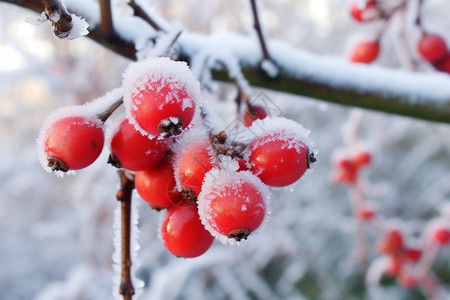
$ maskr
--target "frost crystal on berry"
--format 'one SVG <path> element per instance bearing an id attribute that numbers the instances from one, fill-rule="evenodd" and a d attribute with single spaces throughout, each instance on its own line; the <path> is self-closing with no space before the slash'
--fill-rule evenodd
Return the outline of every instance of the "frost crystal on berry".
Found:
<path id="1" fill-rule="evenodd" d="M 260 179 L 249 171 L 232 172 L 215 168 L 206 174 L 201 193 L 198 198 L 198 207 L 201 220 L 206 229 L 215 237 L 223 243 L 228 243 L 232 244 L 247 238 L 249 234 L 260 228 L 270 211 L 269 202 L 270 193 L 268 187 L 262 183 Z"/>
<path id="2" fill-rule="evenodd" d="M 186 63 L 182 62 L 176 62 L 166 57 L 152 57 L 137 63 L 132 63 L 123 74 L 124 98 L 124 103 L 127 115 L 130 121 L 142 134 L 161 138 L 165 138 L 178 135 L 188 128 L 194 116 L 198 102 L 201 98 L 200 84 L 189 69 Z"/>

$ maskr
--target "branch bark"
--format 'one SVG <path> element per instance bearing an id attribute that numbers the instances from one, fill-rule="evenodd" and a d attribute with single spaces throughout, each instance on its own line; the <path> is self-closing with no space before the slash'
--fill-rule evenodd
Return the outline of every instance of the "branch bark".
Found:
<path id="1" fill-rule="evenodd" d="M 109 0 L 99 0 L 101 19 L 100 27 L 100 31 L 105 37 L 109 38 L 114 36 L 114 31 L 112 15 L 111 6 L 111 1 Z"/>
<path id="2" fill-rule="evenodd" d="M 411 101 L 406 95 L 399 93 L 394 89 L 382 92 L 374 90 L 358 90 L 350 86 L 338 85 L 328 82 L 324 82 L 312 77 L 297 77 L 285 72 L 280 66 L 280 75 L 275 78 L 270 78 L 255 65 L 245 65 L 243 69 L 243 74 L 250 84 L 254 86 L 308 97 L 343 105 L 353 106 L 432 121 L 450 123 L 450 92 L 445 101 L 437 101 L 430 96 L 429 99 L 423 99 L 419 101 Z M 88 36 L 99 43 L 117 53 L 132 60 L 136 60 L 136 50 L 134 44 L 126 41 L 115 33 L 112 39 L 104 36 L 99 28 L 91 28 Z M 201 44 L 209 37 L 202 37 L 198 40 L 189 40 L 185 33 L 181 38 L 195 46 L 189 53 L 181 47 L 180 59 L 189 62 L 195 53 L 205 45 Z M 44 10 L 43 2 L 36 0 L 0 0 L 0 2 L 12 3 L 39 12 Z M 231 81 L 226 70 L 213 72 L 213 78 L 217 80 Z M 330 69 L 330 73 L 340 74 L 341 70 Z M 391 75 L 395 76 L 397 70 L 391 70 Z M 429 74 L 423 76 L 424 80 Z M 417 82 L 413 85 L 421 84 Z"/>
<path id="3" fill-rule="evenodd" d="M 121 269 L 122 267 L 121 276 L 121 281 L 119 289 L 119 293 L 122 295 L 124 300 L 131 300 L 135 292 L 131 277 L 131 268 L 132 264 L 130 251 L 131 229 L 131 210 L 132 192 L 134 188 L 134 178 L 130 177 L 125 171 L 119 169 L 118 173 L 120 178 L 120 188 L 116 196 L 117 200 L 121 202 Z"/>

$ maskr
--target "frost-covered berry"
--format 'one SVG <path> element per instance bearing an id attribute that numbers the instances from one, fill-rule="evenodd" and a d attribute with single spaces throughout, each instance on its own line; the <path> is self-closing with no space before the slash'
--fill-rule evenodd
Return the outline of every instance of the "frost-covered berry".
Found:
<path id="1" fill-rule="evenodd" d="M 350 61 L 356 63 L 367 63 L 367 64 L 371 63 L 375 61 L 379 54 L 380 50 L 380 46 L 378 41 L 363 41 L 365 42 L 360 42 L 356 44 L 350 56 Z"/>
<path id="2" fill-rule="evenodd" d="M 206 252 L 210 247 L 214 239 L 212 235 L 206 230 L 200 221 L 196 204 L 189 200 L 185 200 L 170 208 L 162 220 L 161 228 L 161 232 L 160 232 L 163 243 L 168 250 L 173 254 L 180 257 L 191 258 L 199 256 Z"/>
<path id="3" fill-rule="evenodd" d="M 405 251 L 405 258 L 410 261 L 413 262 L 418 262 L 420 259 L 422 255 L 422 250 L 418 248 L 410 248 Z"/>
<path id="4" fill-rule="evenodd" d="M 447 52 L 447 47 L 446 42 L 440 35 L 436 34 L 424 34 L 419 41 L 418 46 L 418 51 L 422 58 L 430 62 L 436 62 L 442 59 L 446 56 Z"/>
<path id="5" fill-rule="evenodd" d="M 352 16 L 356 21 L 361 22 L 367 22 L 372 21 L 380 17 L 380 13 L 377 7 L 376 2 L 375 0 L 371 0 L 366 3 L 364 7 L 360 7 L 357 2 L 358 1 L 353 1 L 351 4 L 350 11 Z"/>
<path id="6" fill-rule="evenodd" d="M 141 197 L 155 209 L 162 209 L 169 208 L 179 202 L 182 198 L 182 193 L 176 190 L 176 184 L 171 163 L 169 159 L 165 159 L 157 166 L 148 170 L 140 171 L 136 172 L 135 177 L 135 186 L 136 190 Z"/>
<path id="7" fill-rule="evenodd" d="M 74 115 L 70 115 L 70 109 L 64 110 L 59 115 L 58 111 L 50 116 L 41 130 L 38 142 L 39 152 L 41 163 L 45 168 L 49 168 L 53 171 L 59 171 L 66 172 L 70 170 L 76 170 L 84 168 L 93 163 L 101 153 L 104 145 L 104 139 L 103 124 L 98 118 L 84 115 L 78 115 L 74 110 Z"/>
<path id="8" fill-rule="evenodd" d="M 244 112 L 243 116 L 243 120 L 244 124 L 248 127 L 250 127 L 254 121 L 258 119 L 262 119 L 266 118 L 268 114 L 265 108 L 261 106 L 257 105 L 248 105 Z"/>
<path id="9" fill-rule="evenodd" d="M 275 187 L 281 187 L 290 185 L 300 179 L 309 167 L 311 162 L 315 161 L 310 148 L 311 141 L 308 138 L 309 131 L 305 130 L 302 126 L 294 121 L 283 118 L 267 118 L 263 120 L 256 120 L 249 130 L 257 135 L 249 145 L 248 161 L 250 166 L 250 170 L 260 178 L 265 184 Z"/>
<path id="10" fill-rule="evenodd" d="M 170 139 L 159 140 L 156 138 L 149 138 L 148 136 L 144 136 L 138 131 L 125 119 L 119 125 L 112 137 L 110 147 L 112 152 L 109 161 L 111 163 L 116 167 L 128 169 L 133 171 L 137 171 L 149 169 L 161 162 L 169 149 L 170 145 Z"/>
<path id="11" fill-rule="evenodd" d="M 389 229 L 386 233 L 385 235 L 380 241 L 378 245 L 378 250 L 382 253 L 387 255 L 392 256 L 398 257 L 402 255 L 404 248 L 403 239 L 403 235 L 396 229 Z"/>
<path id="12" fill-rule="evenodd" d="M 144 134 L 165 138 L 178 135 L 189 126 L 193 118 L 196 108 L 196 103 L 201 97 L 199 81 L 195 79 L 185 62 L 176 62 L 168 58 L 160 57 L 153 57 L 137 63 L 132 63 L 125 72 L 123 76 L 124 96 L 124 102 L 127 114 L 131 123 Z"/>
<path id="13" fill-rule="evenodd" d="M 201 128 L 193 128 L 181 137 L 173 147 L 175 156 L 173 166 L 175 175 L 179 188 L 189 193 L 192 191 L 196 196 L 200 193 L 204 178 L 206 173 L 214 167 L 217 166 L 217 159 L 211 146 L 209 140 L 207 133 Z"/>
<path id="14" fill-rule="evenodd" d="M 245 239 L 261 225 L 268 211 L 268 203 L 269 193 L 268 189 L 257 176 L 248 171 L 238 172 L 214 169 L 206 174 L 205 181 L 198 199 L 199 214 L 203 223 L 207 229 L 214 236 L 218 238 L 223 242 Z"/>
<path id="15" fill-rule="evenodd" d="M 450 230 L 447 228 L 435 228 L 433 232 L 432 233 L 432 238 L 435 243 L 442 246 L 448 245 L 450 242 Z"/>

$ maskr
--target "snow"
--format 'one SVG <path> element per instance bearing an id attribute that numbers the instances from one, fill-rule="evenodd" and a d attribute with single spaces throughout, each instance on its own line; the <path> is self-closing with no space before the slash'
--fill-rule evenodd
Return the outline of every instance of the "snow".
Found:
<path id="1" fill-rule="evenodd" d="M 197 202 L 201 221 L 205 227 L 216 239 L 225 244 L 240 244 L 236 240 L 228 238 L 228 237 L 218 232 L 215 228 L 216 227 L 210 205 L 212 200 L 216 197 L 224 196 L 224 193 L 229 193 L 231 188 L 236 193 L 238 193 L 243 183 L 249 183 L 257 189 L 264 202 L 265 208 L 265 215 L 263 223 L 259 226 L 257 230 L 251 233 L 252 236 L 261 230 L 267 220 L 267 216 L 271 213 L 270 202 L 269 204 L 270 195 L 270 191 L 268 187 L 262 183 L 258 177 L 249 171 L 242 171 L 238 172 L 218 169 L 219 168 L 214 168 L 207 173 L 206 173 L 201 192 L 198 196 Z M 244 203 L 240 210 L 246 211 L 247 209 Z M 250 199 L 245 200 L 250 202 Z"/>
<path id="2" fill-rule="evenodd" d="M 162 105 L 165 103 L 181 103 L 183 111 L 189 107 L 195 107 L 198 100 L 202 98 L 199 81 L 193 75 L 185 62 L 177 62 L 165 57 L 152 57 L 139 62 L 130 64 L 123 74 L 124 104 L 127 116 L 130 121 L 142 134 L 154 137 L 147 132 L 138 124 L 133 116 L 136 109 L 136 105 L 142 97 L 139 91 L 143 89 L 163 88 L 151 85 L 160 80 L 165 84 L 170 86 L 172 90 L 184 89 L 189 97 L 181 99 L 174 93 L 168 93 L 165 97 L 165 102 L 159 104 Z"/>
<path id="3" fill-rule="evenodd" d="M 64 39 L 71 40 L 78 38 L 78 37 L 87 35 L 89 33 L 88 29 L 89 25 L 83 17 L 80 17 L 74 14 L 70 13 L 71 18 L 72 18 L 71 22 L 72 26 L 70 30 L 67 32 L 62 33 L 58 35 L 54 34 L 56 38 L 64 40 Z M 41 15 L 37 16 L 27 17 L 26 21 L 31 24 L 38 28 L 42 28 L 43 24 L 47 22 L 58 22 L 60 18 L 60 14 L 54 13 L 47 18 L 47 17 L 44 11 Z M 64 4 L 63 7 L 65 10 Z"/>
<path id="4" fill-rule="evenodd" d="M 450 97 L 450 79 L 448 75 L 437 73 L 413 73 L 404 70 L 390 69 L 374 65 L 353 64 L 337 57 L 314 54 L 300 49 L 296 49 L 281 41 L 269 41 L 272 61 L 279 67 L 280 74 L 284 74 L 301 79 L 307 79 L 312 82 L 324 83 L 333 87 L 365 92 L 381 93 L 383 95 L 404 97 L 412 103 L 427 103 L 438 106 L 445 106 Z M 260 62 L 259 46 L 251 39 L 242 35 L 231 33 L 214 33 L 208 36 L 199 34 L 186 32 L 179 39 L 181 53 L 193 58 L 198 53 L 209 50 L 210 55 L 214 55 L 215 51 L 232 54 L 243 66 L 250 66 L 257 67 Z"/>

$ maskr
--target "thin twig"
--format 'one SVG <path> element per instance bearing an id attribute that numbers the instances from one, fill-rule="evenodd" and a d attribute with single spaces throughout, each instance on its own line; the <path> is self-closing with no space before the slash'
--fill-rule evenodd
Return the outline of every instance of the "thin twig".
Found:
<path id="1" fill-rule="evenodd" d="M 62 38 L 66 38 L 69 34 L 72 27 L 72 17 L 65 8 L 60 2 L 59 0 L 43 0 L 45 8 L 45 14 L 48 20 L 52 23 L 54 30 L 55 36 Z"/>
<path id="2" fill-rule="evenodd" d="M 272 60 L 269 54 L 266 44 L 260 23 L 257 7 L 256 0 L 250 0 L 251 4 L 252 12 L 254 20 L 254 29 L 256 30 L 259 40 L 263 56 L 263 59 L 266 60 L 272 61 Z"/>
<path id="3" fill-rule="evenodd" d="M 356 184 L 351 186 L 350 191 L 350 200 L 352 205 L 353 211 L 353 215 L 355 219 L 356 223 L 356 247 L 355 252 L 356 260 L 360 267 L 363 274 L 365 274 L 367 270 L 368 266 L 368 240 L 366 232 L 364 226 L 364 222 L 360 218 L 358 214 L 360 210 L 364 205 L 363 194 L 361 185 L 359 184 L 359 180 L 357 180 Z"/>
<path id="4" fill-rule="evenodd" d="M 100 8 L 101 19 L 100 28 L 101 33 L 108 38 L 114 36 L 114 31 L 112 15 L 111 4 L 110 0 L 99 0 Z"/>
<path id="5" fill-rule="evenodd" d="M 133 10 L 134 16 L 135 16 L 139 17 L 145 21 L 156 30 L 158 31 L 165 32 L 165 30 L 154 21 L 141 6 L 137 4 L 135 0 L 130 0 L 128 4 Z"/>
<path id="6" fill-rule="evenodd" d="M 106 109 L 105 110 L 105 111 L 97 116 L 98 118 L 99 119 L 104 123 L 111 115 L 123 102 L 123 98 L 120 98 L 115 102 L 111 104 L 111 106 Z"/>
<path id="7" fill-rule="evenodd" d="M 121 281 L 119 289 L 119 293 L 122 295 L 124 300 L 131 300 L 135 292 L 132 282 L 131 275 L 131 268 L 132 264 L 130 252 L 131 220 L 131 215 L 132 193 L 134 187 L 134 180 L 133 176 L 122 170 L 118 171 L 120 179 L 120 188 L 116 196 L 117 200 L 121 202 L 121 274 Z"/>

